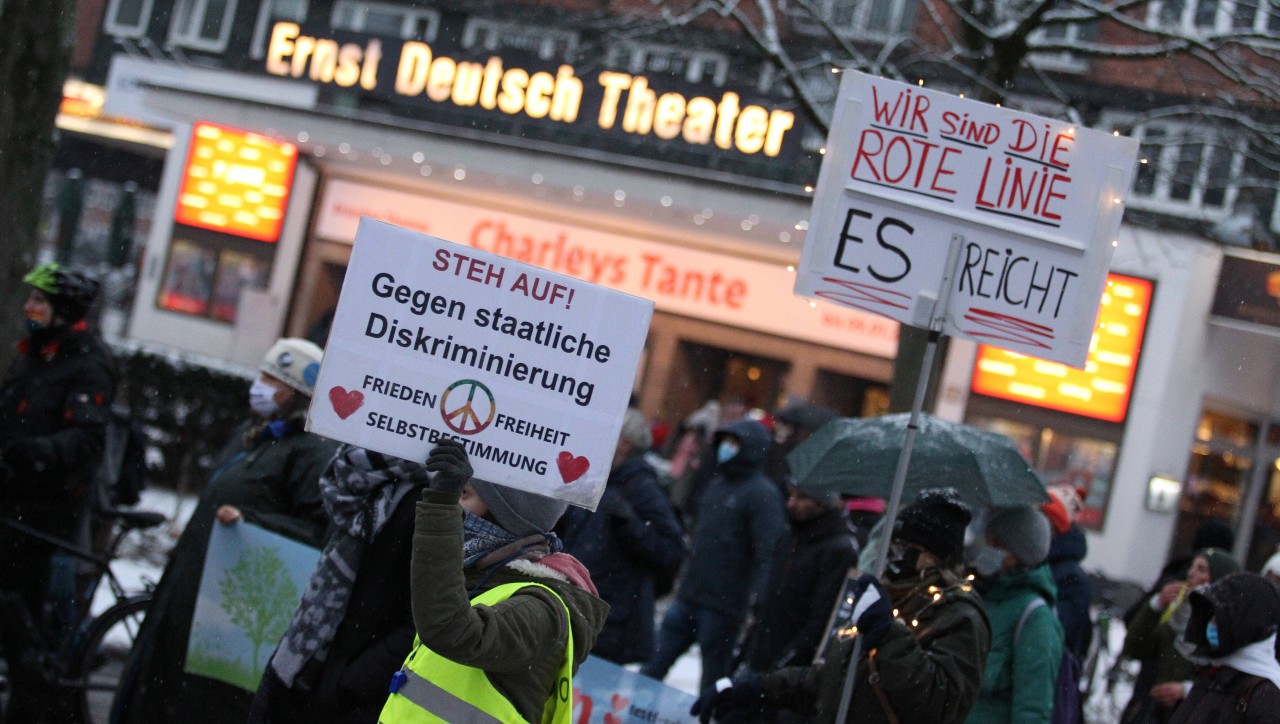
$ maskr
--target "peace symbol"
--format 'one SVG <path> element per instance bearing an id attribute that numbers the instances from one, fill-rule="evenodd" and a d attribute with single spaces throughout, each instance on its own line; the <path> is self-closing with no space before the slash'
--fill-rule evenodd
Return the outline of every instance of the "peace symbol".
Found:
<path id="1" fill-rule="evenodd" d="M 492 421 L 496 412 L 496 405 L 492 392 L 482 383 L 476 380 L 464 379 L 451 384 L 443 394 L 440 404 L 441 415 L 444 422 L 451 430 L 460 434 L 469 435 L 478 433 L 486 428 Z M 450 406 L 451 395 L 454 400 L 454 406 Z"/>

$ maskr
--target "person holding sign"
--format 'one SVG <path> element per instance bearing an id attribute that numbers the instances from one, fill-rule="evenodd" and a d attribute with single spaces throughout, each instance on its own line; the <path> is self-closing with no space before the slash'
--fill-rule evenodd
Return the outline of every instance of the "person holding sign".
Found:
<path id="1" fill-rule="evenodd" d="M 219 681 L 185 673 L 189 636 L 212 526 L 232 524 L 242 519 L 311 546 L 320 546 L 326 526 L 318 482 L 338 444 L 305 431 L 306 415 L 323 352 L 319 347 L 303 339 L 286 338 L 278 340 L 265 355 L 247 398 L 253 417 L 238 428 L 222 451 L 183 534 L 173 550 L 133 648 L 114 703 L 113 722 L 148 724 L 244 721 L 250 702 L 250 693 Z"/>
<path id="2" fill-rule="evenodd" d="M 922 491 L 899 515 L 894 525 L 888 566 L 881 581 L 868 573 L 848 582 L 852 589 L 848 613 L 842 606 L 816 663 L 761 675 L 751 674 L 734 679 L 729 686 L 703 695 L 691 710 L 704 724 L 714 717 L 720 720 L 753 721 L 750 713 L 766 707 L 787 708 L 822 723 L 835 722 L 854 643 L 860 636 L 863 640 L 847 721 L 863 723 L 952 724 L 962 723 L 976 700 L 992 633 L 982 602 L 961 571 L 965 530 L 972 515 L 953 488 Z"/>
<path id="3" fill-rule="evenodd" d="M 566 503 L 473 478 L 466 450 L 460 442 L 444 438 L 431 450 L 424 467 L 435 475 L 417 503 L 411 574 L 413 620 L 418 638 L 404 664 L 390 681 L 390 694 L 378 720 L 383 724 L 440 721 L 570 721 L 573 673 L 586 658 L 606 618 L 609 607 L 597 595 L 586 569 L 572 557 L 559 552 L 559 539 L 549 531 L 564 512 Z"/>

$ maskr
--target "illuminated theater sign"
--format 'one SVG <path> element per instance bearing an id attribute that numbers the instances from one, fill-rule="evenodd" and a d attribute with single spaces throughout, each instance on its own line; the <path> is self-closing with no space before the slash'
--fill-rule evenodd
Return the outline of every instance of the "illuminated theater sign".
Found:
<path id="1" fill-rule="evenodd" d="M 194 128 L 174 218 L 178 223 L 272 243 L 279 238 L 297 159 L 297 147 L 259 135 L 206 123 L 197 123 Z"/>
<path id="2" fill-rule="evenodd" d="M 1126 416 L 1152 294 L 1152 283 L 1146 280 L 1109 273 L 1099 309 L 1097 325 L 1083 370 L 984 345 L 979 348 L 972 384 L 973 392 L 994 397 L 1113 422 L 1122 422 Z"/>
<path id="3" fill-rule="evenodd" d="M 555 64 L 513 51 L 505 57 L 493 54 L 465 57 L 470 51 L 450 49 L 424 42 L 362 37 L 347 32 L 307 33 L 296 23 L 278 22 L 273 29 L 263 68 L 270 75 L 309 80 L 336 91 L 354 90 L 394 101 L 402 113 L 453 123 L 481 115 L 490 120 L 482 128 L 500 131 L 492 123 L 520 124 L 519 135 L 562 140 L 566 129 L 660 145 L 664 143 L 701 153 L 726 153 L 740 157 L 771 159 L 799 152 L 797 117 L 791 110 L 737 91 L 690 83 L 667 76 L 653 77 L 600 68 L 582 74 L 570 63 Z"/>

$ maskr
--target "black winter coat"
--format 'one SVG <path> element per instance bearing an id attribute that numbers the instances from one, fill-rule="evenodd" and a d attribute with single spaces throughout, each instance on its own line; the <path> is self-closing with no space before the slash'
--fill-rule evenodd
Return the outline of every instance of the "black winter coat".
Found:
<path id="1" fill-rule="evenodd" d="M 376 722 L 386 701 L 389 682 L 412 648 L 414 636 L 410 591 L 411 556 L 416 504 L 422 488 L 414 488 L 404 495 L 391 516 L 364 550 L 345 614 L 318 672 L 313 674 L 317 683 L 308 691 L 286 689 L 268 665 L 258 695 L 265 709 L 260 718 L 249 719 L 254 724 L 354 724 Z"/>
<path id="2" fill-rule="evenodd" d="M 716 434 L 717 442 L 727 434 L 735 435 L 743 443 L 736 456 L 717 467 L 717 474 L 702 495 L 691 553 L 676 594 L 678 599 L 695 607 L 708 609 L 740 619 L 745 617 L 753 597 L 759 599 L 767 579 L 773 551 L 786 526 L 784 502 L 777 486 L 762 472 L 770 442 L 768 430 L 761 424 L 751 420 L 740 420 L 721 427 Z"/>
<path id="3" fill-rule="evenodd" d="M 588 570 L 601 598 L 609 605 L 609 613 L 591 654 L 619 664 L 642 662 L 651 656 L 654 646 L 655 595 L 654 584 L 655 575 L 673 576 L 684 558 L 686 550 L 682 529 L 667 497 L 659 486 L 654 471 L 640 454 L 624 460 L 610 475 L 605 492 L 595 513 L 571 506 L 557 525 L 567 552 L 578 559 Z"/>
<path id="4" fill-rule="evenodd" d="M 856 565 L 858 548 L 844 511 L 835 510 L 801 523 L 794 522 L 775 550 L 769 579 L 763 599 L 757 606 L 755 620 L 746 639 L 741 659 L 753 673 L 764 673 L 787 666 L 808 665 L 823 638 L 832 609 L 850 568 Z"/>
<path id="5" fill-rule="evenodd" d="M 3 454 L 3 477 L 0 481 L 0 514 L 15 518 L 62 539 L 70 538 L 86 503 L 88 489 L 101 462 L 107 424 L 117 385 L 114 360 L 106 345 L 81 322 L 73 326 L 36 332 L 19 344 L 19 354 L 7 372 L 0 394 L 0 450 Z"/>

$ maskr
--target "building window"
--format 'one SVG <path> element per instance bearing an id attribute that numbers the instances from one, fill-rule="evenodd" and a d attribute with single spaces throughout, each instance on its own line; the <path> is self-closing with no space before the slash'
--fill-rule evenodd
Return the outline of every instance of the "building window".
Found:
<path id="1" fill-rule="evenodd" d="M 606 63 L 612 67 L 625 68 L 630 74 L 665 74 L 681 77 L 691 83 L 710 83 L 721 87 L 726 82 L 729 64 L 726 56 L 717 52 L 651 44 L 627 44 L 610 47 Z"/>
<path id="2" fill-rule="evenodd" d="M 334 5 L 331 25 L 336 29 L 365 33 L 371 35 L 429 42 L 434 41 L 439 27 L 439 12 L 435 10 L 411 8 L 384 3 L 341 0 Z"/>
<path id="3" fill-rule="evenodd" d="M 231 27 L 236 4 L 235 0 L 179 0 L 175 6 L 174 17 L 170 32 L 169 42 L 175 45 L 216 52 L 225 50 Z"/>
<path id="4" fill-rule="evenodd" d="M 265 57 L 268 38 L 275 23 L 282 21 L 290 21 L 301 24 L 305 21 L 309 4 L 309 0 L 264 0 L 261 5 L 256 23 L 249 54 L 251 58 L 260 59 Z"/>
<path id="5" fill-rule="evenodd" d="M 272 258 L 268 247 L 260 242 L 213 237 L 179 225 L 170 246 L 163 279 L 156 301 L 159 307 L 166 310 L 206 318 L 225 323 L 235 323 L 238 314 L 241 295 L 244 290 L 264 290 L 268 287 Z"/>
<path id="6" fill-rule="evenodd" d="M 1051 22 L 1044 24 L 1029 34 L 1028 43 L 1033 48 L 1050 44 L 1061 47 L 1066 47 L 1092 38 L 1094 25 L 1090 23 L 1076 22 Z M 1034 52 L 1030 54 L 1030 60 L 1037 68 L 1062 72 L 1083 73 L 1088 70 L 1088 64 L 1085 58 L 1068 50 L 1054 50 L 1046 52 Z"/>
<path id="7" fill-rule="evenodd" d="M 1243 142 L 1233 142 L 1220 132 L 1187 126 L 1161 123 L 1144 125 L 1134 129 L 1131 135 L 1140 141 L 1139 164 L 1134 179 L 1130 205 L 1139 208 L 1186 216 L 1216 219 L 1226 215 L 1239 194 L 1247 149 Z"/>
<path id="8" fill-rule="evenodd" d="M 105 15 L 104 29 L 107 34 L 118 37 L 142 37 L 145 33 L 149 22 L 153 0 L 111 0 Z"/>
<path id="9" fill-rule="evenodd" d="M 897 38 L 912 34 L 919 0 L 819 0 L 811 3 L 788 3 L 787 11 L 795 18 L 797 29 L 812 33 L 826 32 L 811 14 L 815 8 L 821 15 L 822 19 L 852 37 L 874 39 Z"/>
<path id="10" fill-rule="evenodd" d="M 482 18 L 472 18 L 467 21 L 462 38 L 463 47 L 470 49 L 481 49 L 495 52 L 508 49 L 533 53 L 543 60 L 551 61 L 568 59 L 577 48 L 578 36 L 575 32 L 496 21 Z"/>
<path id="11" fill-rule="evenodd" d="M 1150 5 L 1148 21 L 1161 27 L 1202 34 L 1229 32 L 1243 32 L 1280 33 L 1280 0 L 1159 0 Z"/>

